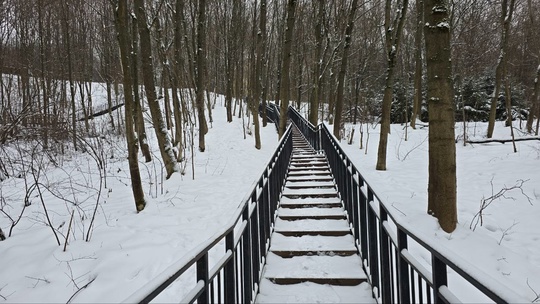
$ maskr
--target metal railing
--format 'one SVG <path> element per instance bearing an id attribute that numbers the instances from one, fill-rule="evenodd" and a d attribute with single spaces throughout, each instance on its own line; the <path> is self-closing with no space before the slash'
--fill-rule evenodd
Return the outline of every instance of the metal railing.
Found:
<path id="1" fill-rule="evenodd" d="M 374 298 L 381 303 L 459 303 L 461 299 L 455 294 L 460 294 L 461 290 L 451 289 L 448 283 L 450 268 L 453 272 L 452 280 L 463 280 L 469 283 L 468 292 L 476 290 L 479 296 L 497 303 L 522 303 L 527 301 L 504 285 L 490 278 L 476 267 L 458 257 L 444 255 L 445 248 L 433 242 L 429 242 L 414 233 L 393 214 L 388 207 L 377 195 L 352 163 L 340 146 L 336 139 L 324 124 L 313 126 L 294 109 L 289 111 L 289 118 L 297 124 L 306 138 L 319 139 L 320 147 L 326 154 L 351 225 L 357 247 L 361 256 L 365 270 L 372 288 Z M 416 253 L 420 250 L 430 256 L 431 264 L 421 263 Z M 412 253 L 408 247 L 415 247 Z M 298 125 L 308 125 L 302 128 Z"/>
<path id="2" fill-rule="evenodd" d="M 148 283 L 123 302 L 130 303 L 147 303 L 151 301 L 179 278 L 185 276 L 196 285 L 187 293 L 183 299 L 179 299 L 181 303 L 246 303 L 252 302 L 258 290 L 262 269 L 268 252 L 270 233 L 275 220 L 274 216 L 285 179 L 292 150 L 291 126 L 289 126 L 261 176 L 255 184 L 253 189 L 236 211 L 235 216 L 229 223 L 224 230 L 191 251 L 161 274 Z M 196 274 L 187 273 L 191 267 L 196 267 Z"/>

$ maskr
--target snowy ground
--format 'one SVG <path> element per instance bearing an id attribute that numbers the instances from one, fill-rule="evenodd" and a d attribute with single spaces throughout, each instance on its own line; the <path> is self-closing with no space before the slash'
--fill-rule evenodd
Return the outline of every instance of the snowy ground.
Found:
<path id="1" fill-rule="evenodd" d="M 405 130 L 403 125 L 392 125 L 388 144 L 387 171 L 375 171 L 379 135 L 379 126 L 364 125 L 364 149 L 360 151 L 360 132 L 357 124 L 353 143 L 349 145 L 343 140 L 341 144 L 349 157 L 375 191 L 397 217 L 429 242 L 442 246 L 449 256 L 454 255 L 474 266 L 470 270 L 502 283 L 529 301 L 539 302 L 540 284 L 540 201 L 540 140 L 516 142 L 518 152 L 514 153 L 511 143 L 468 144 L 464 148 L 462 140 L 457 143 L 458 227 L 452 234 L 447 234 L 438 227 L 435 219 L 427 215 L 428 129 L 423 127 L 413 130 L 408 127 L 408 141 L 404 140 Z M 521 180 L 525 181 L 522 188 L 506 192 L 504 197 L 494 201 L 484 210 L 483 225 L 477 224 L 475 231 L 469 227 L 479 210 L 482 199 L 489 197 L 503 189 L 519 184 Z M 487 129 L 487 123 L 467 123 L 467 133 L 470 138 L 483 139 Z M 510 129 L 504 127 L 504 122 L 497 122 L 493 138 L 510 139 Z M 450 275 L 450 289 L 465 300 L 475 302 L 481 299 L 472 294 L 456 292 Z M 459 122 L 456 126 L 456 137 L 463 134 L 463 125 Z M 431 264 L 430 255 L 422 254 L 426 266 Z M 353 125 L 347 125 L 345 134 L 350 134 Z M 516 130 L 516 136 L 525 136 L 520 131 Z M 366 155 L 367 131 L 369 135 Z M 514 127 L 520 126 L 516 120 Z"/>
<path id="2" fill-rule="evenodd" d="M 45 204 L 54 227 L 58 227 L 59 236 L 62 246 L 58 246 L 51 230 L 46 225 L 44 210 L 35 190 L 30 199 L 31 204 L 9 238 L 0 243 L 0 302 L 34 302 L 65 303 L 81 288 L 71 302 L 119 302 L 123 300 L 203 241 L 221 230 L 261 174 L 278 143 L 278 138 L 273 124 L 261 129 L 262 150 L 255 150 L 253 137 L 248 135 L 244 140 L 242 119 L 235 117 L 233 123 L 227 123 L 222 97 L 218 97 L 213 125 L 206 137 L 206 152 L 200 154 L 195 146 L 195 180 L 192 180 L 191 155 L 187 160 L 185 175 L 175 174 L 168 180 L 161 182 L 162 171 L 159 159 L 147 164 L 139 162 L 148 204 L 143 212 L 136 214 L 130 186 L 124 139 L 119 137 L 103 142 L 105 153 L 107 185 L 103 185 L 95 222 L 89 243 L 85 239 L 100 187 L 97 167 L 88 153 L 60 156 L 58 166 L 47 163 L 40 180 L 55 193 L 60 193 L 68 200 L 77 201 L 79 206 L 61 200 L 44 191 Z M 0 183 L 0 194 L 5 201 L 4 210 L 16 219 L 22 208 L 25 193 L 24 179 L 11 178 Z M 66 252 L 62 251 L 72 209 L 75 211 L 72 230 Z M 7 235 L 11 221 L 0 212 L 0 226 Z M 182 298 L 170 298 L 165 295 L 159 301 L 178 301 Z M 147 129 L 150 139 L 155 142 L 153 129 Z M 169 293 L 173 297 L 183 294 L 182 290 Z M 102 124 L 107 114 L 94 122 Z"/>
<path id="3" fill-rule="evenodd" d="M 207 136 L 207 152 L 194 152 L 195 180 L 191 178 L 191 155 L 185 167 L 185 175 L 176 174 L 169 180 L 161 182 L 161 166 L 158 160 L 148 164 L 140 163 L 148 205 L 142 213 L 136 214 L 131 194 L 124 139 L 116 136 L 107 140 L 91 139 L 94 145 L 103 145 L 107 183 L 100 186 L 99 171 L 90 153 L 71 153 L 54 156 L 56 164 L 51 163 L 43 153 L 36 153 L 34 161 L 43 164 L 40 177 L 45 205 L 53 225 L 57 229 L 62 246 L 58 246 L 51 229 L 47 227 L 44 209 L 35 188 L 29 199 L 31 203 L 8 239 L 0 243 L 0 302 L 66 302 L 73 296 L 72 302 L 118 302 L 123 300 L 203 241 L 222 229 L 262 171 L 277 144 L 277 136 L 272 125 L 262 130 L 263 150 L 255 150 L 252 137 L 243 138 L 242 120 L 237 118 L 230 124 L 225 122 L 225 113 L 220 96 L 215 110 L 213 126 Z M 388 149 L 388 172 L 374 171 L 378 138 L 378 127 L 369 127 L 368 153 L 359 149 L 359 133 L 356 129 L 353 145 L 343 144 L 345 150 L 380 197 L 394 208 L 402 220 L 411 225 L 424 237 L 447 248 L 449 254 L 457 254 L 482 271 L 533 302 L 540 291 L 540 207 L 540 141 L 517 142 L 518 153 L 513 153 L 511 144 L 495 144 L 457 145 L 459 227 L 451 236 L 441 231 L 433 218 L 426 214 L 427 200 L 427 129 L 410 130 L 405 142 L 403 126 L 393 124 Z M 10 178 L 0 183 L 3 210 L 16 220 L 21 210 L 27 188 L 22 178 Z M 506 196 L 513 198 L 494 201 L 485 212 L 482 225 L 473 230 L 468 228 L 482 201 L 505 186 L 514 186 L 518 180 L 525 180 L 522 193 L 518 190 L 509 191 Z M 185 291 L 179 287 L 158 300 L 163 302 L 178 301 Z M 480 138 L 485 132 L 486 124 L 469 123 L 469 134 Z M 509 129 L 497 122 L 495 133 L 496 138 L 509 138 Z M 100 191 L 96 219 L 87 243 L 88 227 Z M 75 214 L 66 253 L 63 248 L 72 210 Z M 8 234 L 11 222 L 7 216 L 0 214 L 0 227 Z M 461 134 L 461 125 L 457 125 L 456 134 Z M 13 154 L 18 155 L 14 147 L 8 147 Z M 147 131 L 153 141 L 153 129 Z M 426 254 L 426 265 L 431 262 Z M 105 123 L 96 118 L 95 123 Z"/>

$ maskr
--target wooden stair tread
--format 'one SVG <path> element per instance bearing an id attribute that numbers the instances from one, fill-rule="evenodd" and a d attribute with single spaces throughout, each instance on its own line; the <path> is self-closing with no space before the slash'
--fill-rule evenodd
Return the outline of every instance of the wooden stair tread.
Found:
<path id="1" fill-rule="evenodd" d="M 282 285 L 276 284 L 267 279 L 263 278 L 260 283 L 260 292 L 257 296 L 255 303 L 314 303 L 318 302 L 325 303 L 377 303 L 372 297 L 371 287 L 368 283 L 364 283 L 354 286 L 344 286 L 324 284 L 319 284 L 311 282 L 305 282 L 294 285 L 294 288 L 288 285 Z"/>
<path id="2" fill-rule="evenodd" d="M 278 216 L 280 217 L 284 216 L 293 217 L 291 216 L 298 217 L 305 217 L 328 216 L 345 216 L 345 211 L 341 208 L 325 208 L 310 207 L 306 208 L 294 208 L 296 209 L 288 208 L 282 208 L 278 209 Z"/>
<path id="3" fill-rule="evenodd" d="M 282 195 L 285 196 L 290 196 L 311 197 L 339 197 L 337 190 L 334 188 L 307 188 L 295 189 L 285 188 L 283 191 Z"/>
<path id="4" fill-rule="evenodd" d="M 328 252 L 330 256 L 332 252 L 352 252 L 352 254 L 356 253 L 357 249 L 354 244 L 354 239 L 352 235 L 348 235 L 336 237 L 322 236 L 310 236 L 310 235 L 298 237 L 287 237 L 276 233 L 273 237 L 271 242 L 270 251 L 275 252 L 275 251 L 306 252 L 319 253 Z"/>
<path id="5" fill-rule="evenodd" d="M 278 284 L 292 284 L 309 281 L 324 284 L 349 285 L 357 285 L 368 279 L 362 268 L 361 259 L 358 255 L 346 256 L 328 256 L 324 255 L 302 256 L 298 256 L 290 258 L 283 258 L 273 253 L 269 253 L 267 257 L 265 272 L 264 277 Z"/>
<path id="6" fill-rule="evenodd" d="M 323 233 L 338 232 L 346 232 L 350 233 L 349 225 L 346 220 L 317 220 L 309 219 L 293 221 L 286 221 L 278 218 L 276 219 L 274 231 L 282 233 L 293 232 L 319 232 Z"/>
<path id="7" fill-rule="evenodd" d="M 335 188 L 335 185 L 333 181 L 329 180 L 323 180 L 319 181 L 289 181 L 288 180 L 284 187 L 291 189 L 310 188 Z"/>

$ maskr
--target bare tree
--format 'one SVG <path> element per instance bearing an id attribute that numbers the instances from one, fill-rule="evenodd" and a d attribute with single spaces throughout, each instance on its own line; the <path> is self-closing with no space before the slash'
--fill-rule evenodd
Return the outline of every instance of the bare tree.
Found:
<path id="1" fill-rule="evenodd" d="M 147 21 L 146 9 L 144 0 L 135 0 L 135 14 L 138 20 L 138 27 L 140 39 L 140 43 L 141 61 L 143 73 L 143 79 L 148 105 L 149 106 L 159 147 L 168 178 L 177 171 L 177 167 L 169 135 L 163 117 L 155 89 L 154 72 L 151 41 L 150 36 L 150 30 Z"/>
<path id="2" fill-rule="evenodd" d="M 198 8 L 197 31 L 196 69 L 196 104 L 198 113 L 199 127 L 199 150 L 204 153 L 205 149 L 205 135 L 208 131 L 208 128 L 204 111 L 204 92 L 206 83 L 204 77 L 205 79 L 206 58 L 205 60 L 206 48 L 205 32 L 206 6 L 206 0 L 199 0 Z"/>
<path id="3" fill-rule="evenodd" d="M 387 69 L 384 92 L 382 108 L 381 127 L 376 170 L 386 170 L 386 161 L 388 134 L 390 133 L 390 114 L 393 95 L 393 91 L 395 71 L 397 56 L 400 46 L 401 36 L 408 6 L 408 0 L 403 0 L 397 11 L 395 18 L 392 20 L 391 15 L 393 10 L 392 7 L 392 0 L 386 0 L 385 11 L 385 41 L 387 57 Z"/>
<path id="4" fill-rule="evenodd" d="M 416 127 L 416 120 L 420 109 L 422 97 L 422 73 L 423 69 L 422 52 L 423 14 L 423 0 L 416 0 L 416 20 L 415 43 L 415 60 L 414 89 L 414 96 L 413 107 L 410 124 L 413 129 L 417 128 Z"/>
<path id="5" fill-rule="evenodd" d="M 488 127 L 487 136 L 488 138 L 492 138 L 493 134 L 496 116 L 497 105 L 499 97 L 500 89 L 505 73 L 507 62 L 507 53 L 511 22 L 515 6 L 515 0 L 502 0 L 501 5 L 501 17 L 500 21 L 502 25 L 500 49 L 495 75 L 495 86 L 493 94 L 491 98 L 491 104 Z M 511 123 L 511 116 L 510 118 L 509 117 Z"/>
<path id="6" fill-rule="evenodd" d="M 333 133 L 336 138 L 341 139 L 341 134 L 340 134 L 342 119 L 342 115 L 343 107 L 345 74 L 346 72 L 348 60 L 349 50 L 351 43 L 351 37 L 354 24 L 355 16 L 358 6 L 358 0 L 353 0 L 349 12 L 348 19 L 344 35 L 344 41 L 343 45 L 342 52 L 341 64 L 338 76 L 338 83 L 337 90 L 335 115 L 334 122 Z"/>
<path id="7" fill-rule="evenodd" d="M 295 22 L 295 14 L 297 2 L 296 0 L 289 0 L 287 7 L 287 20 L 284 35 L 282 54 L 281 81 L 280 79 L 280 111 L 281 115 L 280 122 L 279 133 L 280 139 L 285 132 L 287 124 L 288 115 L 287 113 L 289 104 L 290 88 L 290 77 L 289 73 L 292 54 L 292 40 Z"/>
<path id="8" fill-rule="evenodd" d="M 426 24 L 424 29 L 427 66 L 427 97 L 429 109 L 429 171 L 428 194 L 428 212 L 437 218 L 442 229 L 449 233 L 455 230 L 457 224 L 456 185 L 456 154 L 454 129 L 455 129 L 453 102 L 453 93 L 450 36 L 451 28 L 449 17 L 448 0 L 424 0 L 424 16 Z"/>
<path id="9" fill-rule="evenodd" d="M 131 44 L 129 39 L 128 8 L 127 0 L 119 0 L 116 4 L 116 28 L 117 28 L 123 75 L 125 104 L 126 134 L 128 153 L 128 158 L 132 189 L 135 202 L 136 210 L 139 212 L 145 208 L 146 203 L 142 186 L 138 162 L 138 153 L 137 140 L 134 132 L 133 109 L 132 81 L 130 63 Z"/>

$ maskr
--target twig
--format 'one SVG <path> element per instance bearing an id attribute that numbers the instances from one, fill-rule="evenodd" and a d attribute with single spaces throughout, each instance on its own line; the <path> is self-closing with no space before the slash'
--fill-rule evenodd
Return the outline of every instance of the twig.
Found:
<path id="1" fill-rule="evenodd" d="M 530 197 L 524 192 L 522 187 L 524 183 L 529 180 L 517 180 L 515 185 L 510 187 L 505 186 L 495 194 L 493 188 L 493 178 L 490 182 L 492 190 L 492 195 L 487 198 L 482 198 L 480 206 L 480 210 L 476 213 L 471 221 L 470 228 L 474 231 L 478 224 L 483 225 L 483 213 L 486 208 L 492 203 L 496 200 L 502 198 L 516 200 L 512 197 L 507 197 L 506 192 L 516 189 L 520 189 L 522 195 L 526 197 L 530 205 L 532 205 L 532 201 Z"/>
<path id="2" fill-rule="evenodd" d="M 72 299 L 82 290 L 86 288 L 94 281 L 95 281 L 96 277 L 93 278 L 93 279 L 88 282 L 88 283 L 81 287 L 70 297 L 66 303 L 66 304 L 71 302 Z"/>
<path id="3" fill-rule="evenodd" d="M 530 302 L 534 303 L 540 300 L 540 294 L 535 291 L 531 286 L 529 283 L 528 277 L 526 281 L 526 282 L 528 286 L 531 290 L 536 296 L 537 297 Z"/>
<path id="4" fill-rule="evenodd" d="M 68 230 L 66 234 L 64 246 L 63 251 L 65 252 L 67 247 L 69 235 L 71 230 L 72 223 L 74 214 L 74 210 L 72 210 L 70 221 L 68 226 Z"/>

